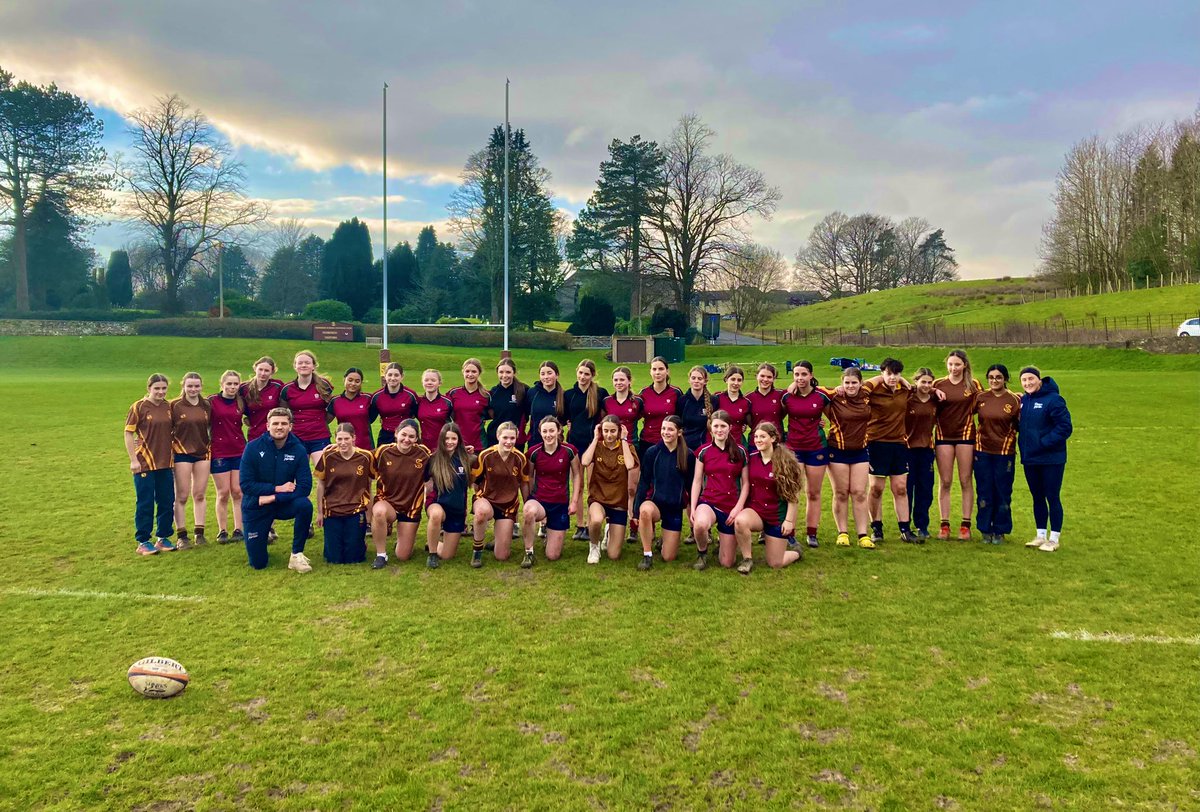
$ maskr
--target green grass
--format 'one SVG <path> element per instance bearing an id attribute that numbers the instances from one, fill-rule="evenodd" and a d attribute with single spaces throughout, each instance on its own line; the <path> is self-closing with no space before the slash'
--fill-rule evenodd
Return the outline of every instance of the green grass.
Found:
<path id="1" fill-rule="evenodd" d="M 766 325 L 766 329 L 797 329 L 879 327 L 929 320 L 942 320 L 948 324 L 984 324 L 1014 322 L 1038 322 L 1062 319 L 1074 321 L 1139 317 L 1144 321 L 1147 314 L 1154 314 L 1156 328 L 1163 317 L 1171 315 L 1169 327 L 1173 327 L 1187 315 L 1200 315 L 1200 285 L 1187 285 L 1045 300 L 1044 283 L 1039 280 L 1017 279 L 1013 280 L 977 280 L 900 288 L 834 300 L 788 310 L 775 314 Z"/>
<path id="2" fill-rule="evenodd" d="M 542 329 L 560 332 L 566 332 L 571 322 L 567 321 L 534 321 L 535 326 Z"/>
<path id="3" fill-rule="evenodd" d="M 1076 420 L 1065 492 L 1068 515 L 1062 550 L 1053 555 L 974 544 L 887 545 L 875 552 L 833 549 L 828 512 L 822 519 L 823 546 L 784 572 L 692 572 L 689 558 L 638 574 L 633 556 L 587 568 L 584 544 L 569 544 L 564 560 L 523 572 L 513 563 L 470 570 L 463 555 L 432 573 L 416 561 L 377 572 L 320 563 L 320 536 L 309 544 L 316 570 L 303 578 L 284 570 L 286 537 L 272 549 L 271 569 L 255 574 L 232 544 L 137 560 L 131 549 L 132 491 L 120 442 L 121 420 L 151 371 L 216 373 L 267 353 L 284 362 L 300 345 L 289 342 L 131 338 L 0 338 L 1 416 L 13 432 L 0 465 L 3 476 L 0 695 L 0 809 L 552 809 L 845 808 L 862 809 L 1188 808 L 1197 804 L 1196 645 L 1082 642 L 1052 638 L 1057 629 L 1194 639 L 1200 607 L 1200 561 L 1194 537 L 1196 426 L 1200 424 L 1200 359 L 1115 350 L 1021 349 L 976 353 L 975 364 L 1038 362 L 1059 380 Z M 192 672 L 192 686 L 174 701 L 143 701 L 124 684 L 126 666 L 149 653 L 178 658 Z M 745 362 L 837 354 L 839 348 L 689 348 L 689 361 L 736 359 Z M 405 345 L 394 354 L 411 372 L 432 365 L 453 372 L 468 353 L 492 360 L 488 351 Z M 362 346 L 322 345 L 316 349 L 326 372 L 375 363 Z M 29 590 L 188 595 L 201 602 L 30 594 Z M 1032 533 L 1028 498 L 1019 475 L 1014 503 L 1018 543 Z M 897 353 L 910 367 L 939 362 L 945 350 L 916 347 Z M 526 380 L 544 353 L 515 353 Z M 567 371 L 584 353 L 554 353 Z"/>

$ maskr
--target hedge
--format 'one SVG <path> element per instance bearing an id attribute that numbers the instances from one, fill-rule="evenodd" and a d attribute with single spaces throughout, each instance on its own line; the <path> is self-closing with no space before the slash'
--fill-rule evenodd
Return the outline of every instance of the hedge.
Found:
<path id="1" fill-rule="evenodd" d="M 479 329 L 419 327 L 389 327 L 389 344 L 413 343 L 458 346 L 503 347 L 503 335 L 500 330 L 493 328 Z M 526 349 L 568 350 L 573 348 L 574 337 L 564 333 L 538 331 L 534 332 L 514 331 L 509 334 L 510 347 Z M 366 328 L 366 335 L 378 337 L 383 334 L 381 325 L 371 325 Z"/>
<path id="2" fill-rule="evenodd" d="M 162 317 L 159 311 L 128 309 L 96 309 L 65 309 L 21 312 L 8 310 L 0 311 L 0 319 L 17 319 L 59 321 L 127 322 Z"/>

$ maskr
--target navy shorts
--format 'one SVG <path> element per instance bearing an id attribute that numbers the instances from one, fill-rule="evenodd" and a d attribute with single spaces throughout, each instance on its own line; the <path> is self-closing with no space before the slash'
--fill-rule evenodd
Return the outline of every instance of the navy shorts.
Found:
<path id="1" fill-rule="evenodd" d="M 376 441 L 376 445 L 379 446 L 395 442 L 396 436 L 393 430 L 380 429 Z"/>
<path id="2" fill-rule="evenodd" d="M 679 532 L 682 528 L 682 522 L 683 510 L 682 506 L 667 506 L 665 507 L 651 498 L 649 501 L 656 505 L 659 509 L 661 527 L 663 531 Z"/>
<path id="3" fill-rule="evenodd" d="M 626 526 L 628 523 L 628 509 L 603 506 L 605 512 L 606 520 L 609 525 Z"/>
<path id="4" fill-rule="evenodd" d="M 769 537 L 782 539 L 786 538 L 782 532 L 781 528 L 781 524 L 768 524 L 764 522 L 763 534 Z"/>
<path id="5" fill-rule="evenodd" d="M 211 468 L 210 470 L 212 474 L 219 474 L 234 471 L 240 471 L 241 456 L 230 457 L 214 458 L 211 463 Z"/>
<path id="6" fill-rule="evenodd" d="M 850 465 L 869 462 L 869 454 L 866 449 L 850 450 L 844 450 L 828 448 L 828 459 L 829 463 L 837 463 Z"/>
<path id="7" fill-rule="evenodd" d="M 798 450 L 794 452 L 798 462 L 807 467 L 819 467 L 826 466 L 829 461 L 829 453 L 827 449 L 822 448 L 817 450 L 805 451 Z"/>
<path id="8" fill-rule="evenodd" d="M 716 518 L 716 525 L 719 534 L 726 535 L 733 535 L 734 531 L 733 527 L 729 520 L 729 513 L 718 508 L 711 503 L 706 502 L 699 503 L 708 506 L 713 512 Z"/>
<path id="9" fill-rule="evenodd" d="M 178 464 L 181 463 L 195 463 L 204 461 L 208 458 L 194 455 L 180 454 L 174 454 L 174 462 Z"/>
<path id="10" fill-rule="evenodd" d="M 557 531 L 567 531 L 570 527 L 570 517 L 568 511 L 569 507 L 567 503 L 540 503 L 545 512 L 546 516 L 545 522 L 548 530 Z"/>
<path id="11" fill-rule="evenodd" d="M 314 453 L 320 452 L 327 448 L 331 443 L 330 436 L 324 438 L 315 440 L 302 440 L 308 454 L 310 455 Z"/>
<path id="12" fill-rule="evenodd" d="M 868 443 L 870 470 L 870 475 L 877 477 L 904 476 L 908 475 L 908 449 L 905 443 L 874 441 Z"/>
<path id="13" fill-rule="evenodd" d="M 443 532 L 447 534 L 460 534 L 464 532 L 466 528 L 466 512 L 462 511 L 449 509 L 442 505 L 445 516 L 442 526 Z"/>

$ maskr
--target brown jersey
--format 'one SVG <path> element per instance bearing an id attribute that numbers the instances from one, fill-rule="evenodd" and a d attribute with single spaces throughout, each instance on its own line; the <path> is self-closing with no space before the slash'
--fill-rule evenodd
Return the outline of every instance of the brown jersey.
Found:
<path id="1" fill-rule="evenodd" d="M 866 448 L 867 429 L 871 418 L 870 396 L 861 390 L 853 399 L 845 395 L 837 395 L 834 390 L 821 389 L 831 399 L 823 411 L 830 421 L 827 437 L 828 447 L 845 451 L 857 451 Z"/>
<path id="2" fill-rule="evenodd" d="M 497 506 L 510 506 L 519 503 L 522 486 L 526 480 L 525 472 L 527 461 L 523 453 L 513 448 L 504 459 L 498 446 L 493 446 L 484 450 L 478 457 L 471 471 L 471 478 L 476 484 L 476 494 Z"/>
<path id="3" fill-rule="evenodd" d="M 951 383 L 948 376 L 935 380 L 934 388 L 944 393 L 946 397 L 938 403 L 936 424 L 938 440 L 957 441 L 974 440 L 976 435 L 974 417 L 976 396 L 983 388 L 977 379 L 965 379 L 956 384 Z"/>
<path id="4" fill-rule="evenodd" d="M 596 446 L 588 482 L 588 502 L 612 508 L 624 509 L 627 505 L 628 493 L 628 477 L 625 457 L 626 453 L 634 454 L 631 447 L 624 443 L 618 443 L 615 448 L 609 448 L 601 441 Z"/>
<path id="5" fill-rule="evenodd" d="M 377 482 L 377 498 L 388 502 L 399 514 L 409 517 L 419 516 L 424 505 L 425 491 L 425 473 L 431 454 L 427 447 L 417 444 L 407 454 L 400 451 L 398 444 L 390 443 L 379 446 L 374 453 L 374 465 Z"/>
<path id="6" fill-rule="evenodd" d="M 922 402 L 919 397 L 914 391 L 909 398 L 906 418 L 907 444 L 909 448 L 932 448 L 934 444 L 933 434 L 937 412 L 937 398 L 931 394 L 928 400 Z"/>
<path id="7" fill-rule="evenodd" d="M 336 447 L 332 446 L 324 451 L 318 459 L 313 471 L 314 475 L 323 485 L 323 516 L 328 517 L 342 517 L 355 515 L 362 512 L 369 506 L 371 482 L 375 475 L 372 452 L 354 447 L 348 459 L 342 456 Z"/>
<path id="8" fill-rule="evenodd" d="M 999 455 L 1014 455 L 1020 408 L 1020 398 L 1014 393 L 1006 389 L 997 394 L 989 390 L 977 394 L 978 433 L 976 439 L 976 450 L 985 453 Z"/>
<path id="9" fill-rule="evenodd" d="M 182 396 L 169 402 L 173 437 L 172 449 L 175 454 L 195 456 L 206 460 L 210 457 L 211 444 L 210 426 L 211 408 L 210 402 L 204 397 L 199 398 L 197 404 L 192 405 Z"/>
<path id="10" fill-rule="evenodd" d="M 882 377 L 877 377 L 863 383 L 863 388 L 870 397 L 871 418 L 867 428 L 867 441 L 905 443 L 907 438 L 906 417 L 910 390 L 902 382 L 891 388 L 885 384 Z"/>
<path id="11" fill-rule="evenodd" d="M 145 472 L 173 468 L 172 437 L 172 426 L 170 405 L 166 400 L 156 405 L 146 398 L 136 402 L 131 406 L 126 419 L 125 432 L 136 435 L 136 456 Z"/>

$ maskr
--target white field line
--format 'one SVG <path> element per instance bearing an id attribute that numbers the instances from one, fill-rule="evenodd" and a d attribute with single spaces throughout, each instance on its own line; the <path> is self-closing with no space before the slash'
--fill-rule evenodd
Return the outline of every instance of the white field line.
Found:
<path id="1" fill-rule="evenodd" d="M 70 590 L 66 589 L 50 590 L 32 588 L 22 589 L 4 589 L 2 594 L 15 595 L 24 595 L 38 597 L 59 597 L 148 601 L 181 602 L 199 603 L 204 601 L 204 597 L 196 596 L 169 594 L 148 594 L 142 593 L 108 592 L 89 590 Z"/>
<path id="2" fill-rule="evenodd" d="M 1118 643 L 1126 645 L 1136 643 L 1169 644 L 1178 644 L 1194 646 L 1200 646 L 1200 636 L 1186 637 L 1176 637 L 1153 635 L 1120 634 L 1109 632 L 1095 633 L 1084 630 L 1072 631 L 1055 630 L 1050 636 L 1056 639 L 1089 642 Z"/>

